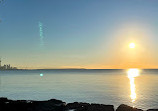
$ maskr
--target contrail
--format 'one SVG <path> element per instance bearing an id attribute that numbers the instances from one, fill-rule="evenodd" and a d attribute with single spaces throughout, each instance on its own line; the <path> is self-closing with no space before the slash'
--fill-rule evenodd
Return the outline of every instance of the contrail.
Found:
<path id="1" fill-rule="evenodd" d="M 39 24 L 39 28 L 40 40 L 40 46 L 44 46 L 44 40 L 43 42 L 44 37 L 43 32 L 43 25 L 40 21 Z"/>

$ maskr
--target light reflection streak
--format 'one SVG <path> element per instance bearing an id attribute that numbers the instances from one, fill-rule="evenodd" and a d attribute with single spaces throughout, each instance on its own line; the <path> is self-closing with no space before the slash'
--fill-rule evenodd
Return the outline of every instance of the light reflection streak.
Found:
<path id="1" fill-rule="evenodd" d="M 136 93 L 135 89 L 136 91 L 135 87 L 135 83 L 134 80 L 135 82 L 135 77 L 139 76 L 139 70 L 137 69 L 129 69 L 128 72 L 128 77 L 130 81 L 130 88 L 131 92 L 130 97 L 133 103 L 136 99 L 137 98 Z"/>

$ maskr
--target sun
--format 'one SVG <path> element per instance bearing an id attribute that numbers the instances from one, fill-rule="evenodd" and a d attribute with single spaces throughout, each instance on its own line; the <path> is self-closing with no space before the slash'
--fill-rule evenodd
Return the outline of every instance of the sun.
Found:
<path id="1" fill-rule="evenodd" d="M 135 43 L 130 43 L 129 46 L 131 48 L 135 48 Z"/>

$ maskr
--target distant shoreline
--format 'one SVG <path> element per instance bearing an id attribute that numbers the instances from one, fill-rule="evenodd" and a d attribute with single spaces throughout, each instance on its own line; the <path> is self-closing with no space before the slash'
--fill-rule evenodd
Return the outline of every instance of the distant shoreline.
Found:
<path id="1" fill-rule="evenodd" d="M 6 69 L 0 70 L 1 71 L 6 71 L 19 70 L 129 70 L 127 69 L 90 69 L 80 68 L 82 69 L 78 68 L 67 68 L 63 69 Z M 144 70 L 158 70 L 158 69 L 141 69 Z"/>

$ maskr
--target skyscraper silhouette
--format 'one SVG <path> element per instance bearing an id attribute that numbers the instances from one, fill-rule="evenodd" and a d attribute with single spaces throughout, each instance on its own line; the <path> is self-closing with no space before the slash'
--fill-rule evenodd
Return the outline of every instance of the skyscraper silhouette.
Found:
<path id="1" fill-rule="evenodd" d="M 0 59 L 0 68 L 1 66 L 1 57 Z"/>

